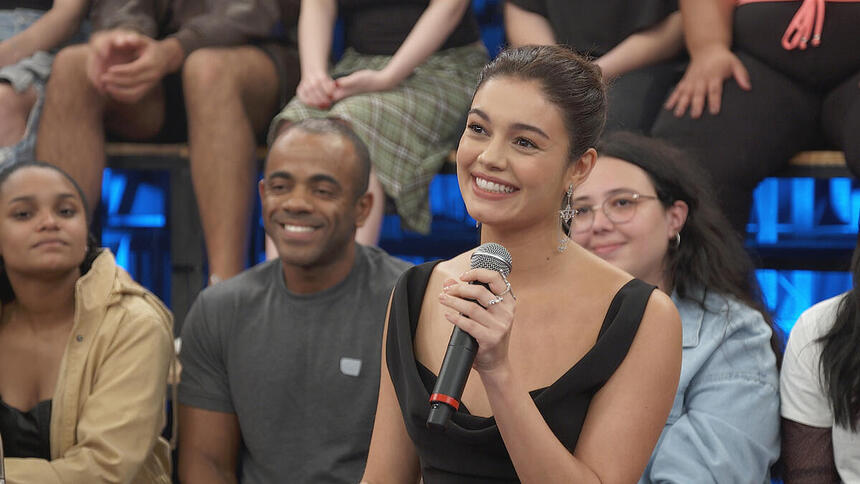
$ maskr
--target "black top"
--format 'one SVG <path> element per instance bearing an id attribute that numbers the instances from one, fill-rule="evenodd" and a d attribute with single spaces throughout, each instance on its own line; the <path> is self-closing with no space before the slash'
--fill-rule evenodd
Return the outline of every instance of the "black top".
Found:
<path id="1" fill-rule="evenodd" d="M 429 396 L 437 377 L 414 359 L 413 341 L 429 276 L 438 261 L 414 267 L 403 274 L 396 285 L 391 307 L 386 348 L 387 364 L 408 432 L 416 447 L 425 483 L 518 482 L 517 476 L 493 417 L 473 416 L 461 405 L 444 433 L 431 432 L 425 427 L 429 408 Z M 532 391 L 531 395 L 538 409 L 555 435 L 572 452 L 576 445 L 591 399 L 609 379 L 625 357 L 636 333 L 653 287 L 635 278 L 623 286 L 613 298 L 594 346 L 580 360 L 549 387 Z"/>
<path id="2" fill-rule="evenodd" d="M 346 46 L 354 48 L 359 53 L 371 55 L 393 55 L 406 38 L 417 21 L 429 4 L 429 0 L 338 0 L 339 13 L 344 17 Z M 462 19 L 443 45 L 440 50 L 468 45 L 480 39 L 480 32 L 471 8 L 467 8 Z"/>
<path id="3" fill-rule="evenodd" d="M 31 410 L 24 412 L 8 405 L 0 397 L 0 435 L 3 441 L 3 450 L 6 457 L 50 459 L 50 425 L 52 401 L 48 400 L 40 402 Z"/>
<path id="4" fill-rule="evenodd" d="M 53 0 L 0 0 L 0 10 L 9 10 L 18 8 L 22 8 L 36 10 L 41 10 L 46 11 L 52 9 Z"/>
<path id="5" fill-rule="evenodd" d="M 652 27 L 678 9 L 678 0 L 608 0 L 594 1 L 588 0 L 506 0 L 519 7 L 546 17 L 553 29 L 557 42 L 570 46 L 580 53 L 600 57 L 633 33 Z"/>

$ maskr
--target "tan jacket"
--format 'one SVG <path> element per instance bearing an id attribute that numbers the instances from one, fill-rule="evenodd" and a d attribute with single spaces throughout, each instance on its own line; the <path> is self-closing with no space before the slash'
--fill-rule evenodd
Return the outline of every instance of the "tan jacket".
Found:
<path id="1" fill-rule="evenodd" d="M 51 460 L 11 458 L 5 459 L 7 484 L 23 484 L 170 483 L 169 445 L 160 435 L 164 422 L 168 370 L 173 354 L 172 315 L 156 297 L 134 281 L 115 262 L 111 253 L 105 249 L 96 259 L 91 268 L 76 284 L 74 325 L 60 365 L 59 376 L 53 398 L 50 428 Z"/>

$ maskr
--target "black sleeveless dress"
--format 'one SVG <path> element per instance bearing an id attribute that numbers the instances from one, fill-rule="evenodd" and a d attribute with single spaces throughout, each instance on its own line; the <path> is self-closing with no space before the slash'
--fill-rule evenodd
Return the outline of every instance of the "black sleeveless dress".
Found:
<path id="1" fill-rule="evenodd" d="M 415 360 L 413 342 L 428 279 L 438 261 L 414 267 L 403 274 L 395 287 L 391 308 L 386 346 L 387 364 L 407 429 L 419 456 L 423 479 L 426 484 L 449 483 L 518 482 L 516 473 L 493 417 L 472 416 L 464 406 L 454 415 L 446 433 L 429 432 L 425 424 L 429 410 L 429 396 L 437 376 Z M 530 392 L 535 404 L 556 437 L 572 452 L 576 445 L 591 399 L 612 375 L 626 355 L 637 330 L 653 287 L 635 278 L 622 287 L 612 300 L 595 344 L 578 362 L 550 386 Z"/>
<path id="2" fill-rule="evenodd" d="M 26 412 L 10 406 L 0 397 L 0 436 L 2 436 L 5 457 L 32 458 L 50 460 L 50 424 L 52 408 L 52 400 L 39 401 L 34 408 Z"/>

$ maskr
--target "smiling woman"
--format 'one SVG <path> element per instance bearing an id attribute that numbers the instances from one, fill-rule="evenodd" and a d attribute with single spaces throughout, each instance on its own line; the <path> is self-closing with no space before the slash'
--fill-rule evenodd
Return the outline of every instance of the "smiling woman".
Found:
<path id="1" fill-rule="evenodd" d="M 568 241 L 564 223 L 569 222 L 571 195 L 589 175 L 597 156 L 594 146 L 605 122 L 605 90 L 597 68 L 569 50 L 557 46 L 528 47 L 506 50 L 483 69 L 456 156 L 461 193 L 471 216 L 483 223 L 481 243 L 498 242 L 511 253 L 513 269 L 508 277 L 485 269 L 470 269 L 470 252 L 447 261 L 424 264 L 406 272 L 395 288 L 389 308 L 379 402 L 364 481 L 371 482 L 414 482 L 419 472 L 426 484 L 454 482 L 631 482 L 641 475 L 670 410 L 680 369 L 681 343 L 679 318 L 668 297 Z M 425 426 L 430 407 L 428 400 L 454 325 L 476 338 L 479 347 L 457 411 L 444 433 L 433 432 Z"/>
<path id="2" fill-rule="evenodd" d="M 680 313 L 683 331 L 683 369 L 671 414 L 640 483 L 661 482 L 698 482 L 704 474 L 712 476 L 715 482 L 770 482 L 769 469 L 779 455 L 779 405 L 776 359 L 771 343 L 773 333 L 769 316 L 763 306 L 748 255 L 713 200 L 708 185 L 682 152 L 664 143 L 634 134 L 618 132 L 606 136 L 598 146 L 601 156 L 587 181 L 577 191 L 572 205 L 577 214 L 572 223 L 572 238 L 580 245 L 614 265 L 670 294 Z"/>
<path id="3" fill-rule="evenodd" d="M 8 482 L 57 482 L 82 483 L 113 481 L 140 483 L 169 483 L 168 445 L 159 435 L 163 419 L 167 372 L 172 356 L 172 316 L 157 298 L 131 280 L 115 263 L 109 251 L 97 248 L 92 237 L 88 238 L 85 199 L 74 180 L 54 166 L 36 161 L 5 166 L 0 171 L 0 423 Z"/>

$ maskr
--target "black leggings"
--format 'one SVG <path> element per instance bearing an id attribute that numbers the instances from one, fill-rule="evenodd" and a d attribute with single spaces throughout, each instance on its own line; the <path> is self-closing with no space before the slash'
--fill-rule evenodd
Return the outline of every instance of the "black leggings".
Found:
<path id="1" fill-rule="evenodd" d="M 734 23 L 734 51 L 750 73 L 752 91 L 743 91 L 734 80 L 725 81 L 720 112 L 716 117 L 706 113 L 698 120 L 692 120 L 688 114 L 678 119 L 665 109 L 658 115 L 652 134 L 687 150 L 709 173 L 721 204 L 731 222 L 740 233 L 745 233 L 754 188 L 762 179 L 779 171 L 795 153 L 806 149 L 837 148 L 845 152 L 848 167 L 856 176 L 860 174 L 860 33 L 860 3 L 827 3 L 821 46 L 804 50 L 785 51 L 779 40 L 801 2 L 767 2 L 744 5 L 736 9 Z"/>
<path id="2" fill-rule="evenodd" d="M 623 130 L 647 134 L 651 129 L 661 109 L 666 97 L 675 83 L 679 80 L 685 66 L 684 60 L 672 60 L 629 72 L 611 81 L 608 86 L 608 107 L 606 127 L 606 131 Z"/>

